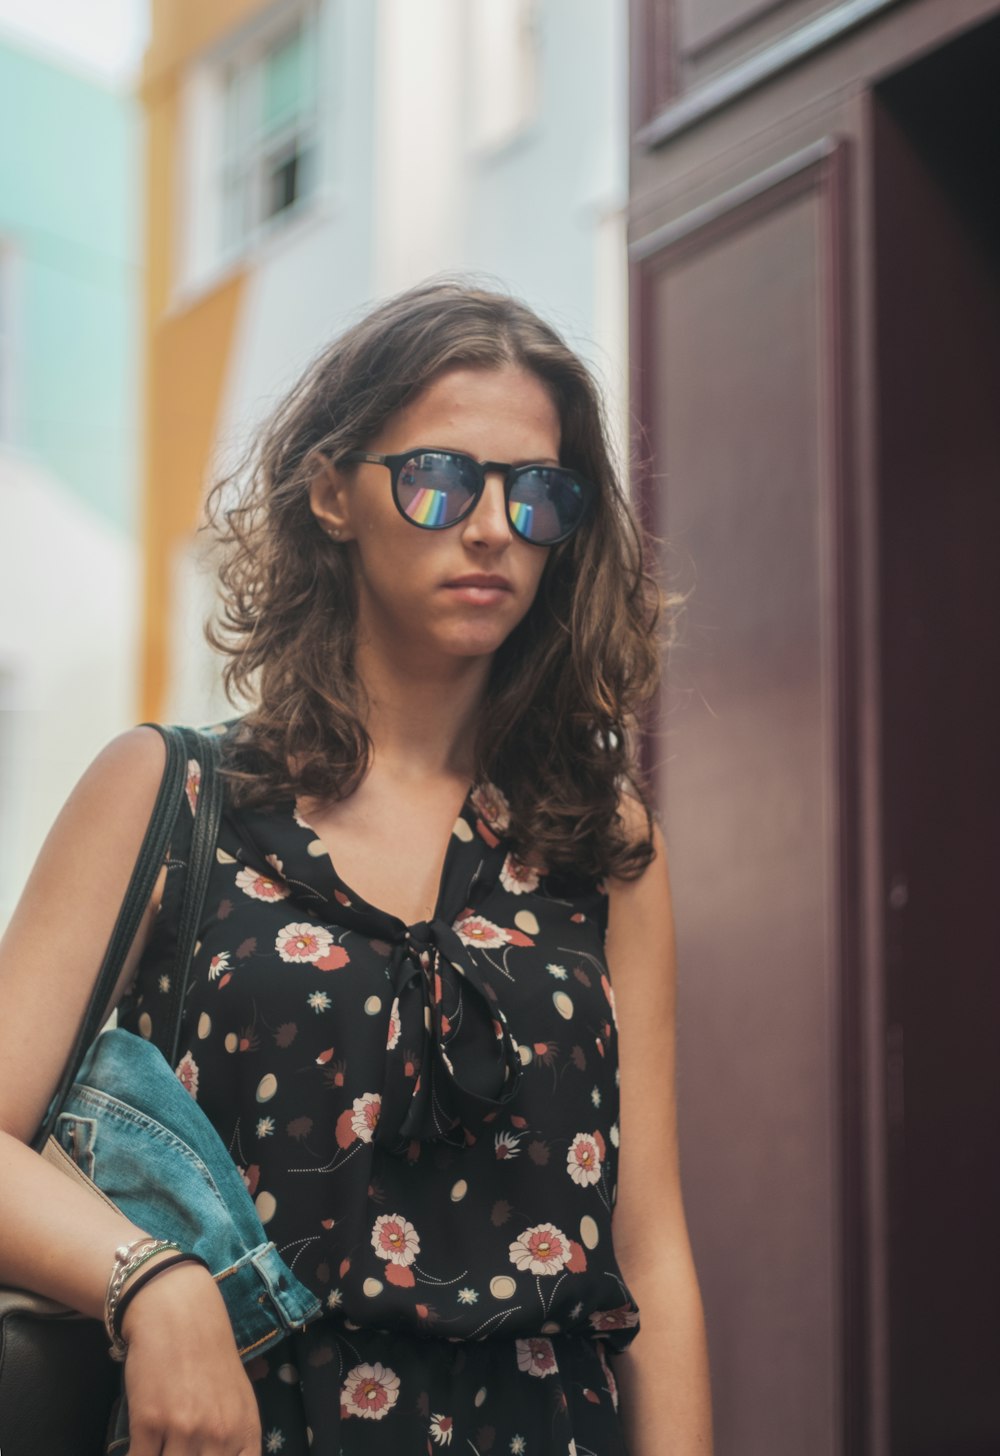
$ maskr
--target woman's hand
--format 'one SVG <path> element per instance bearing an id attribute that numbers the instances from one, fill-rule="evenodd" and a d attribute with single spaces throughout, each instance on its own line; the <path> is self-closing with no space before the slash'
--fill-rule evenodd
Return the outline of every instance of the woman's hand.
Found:
<path id="1" fill-rule="evenodd" d="M 125 1385 L 129 1412 L 130 1456 L 261 1456 L 261 1426 L 254 1391 L 240 1360 L 223 1299 L 209 1272 L 196 1264 L 178 1264 L 147 1283 L 132 1299 L 122 1319 L 122 1333 L 128 1347 L 125 1365 Z"/>

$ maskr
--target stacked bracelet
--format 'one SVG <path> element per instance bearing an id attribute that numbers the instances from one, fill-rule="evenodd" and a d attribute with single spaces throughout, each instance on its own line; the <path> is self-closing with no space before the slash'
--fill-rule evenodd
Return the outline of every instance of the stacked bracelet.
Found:
<path id="1" fill-rule="evenodd" d="M 123 1245 L 116 1249 L 105 1298 L 104 1319 L 105 1328 L 112 1347 L 112 1354 L 118 1359 L 124 1359 L 124 1347 L 115 1332 L 114 1323 L 115 1312 L 125 1284 L 129 1277 L 156 1255 L 166 1251 L 181 1252 L 179 1246 L 171 1241 L 144 1236 L 128 1245 Z"/>
<path id="2" fill-rule="evenodd" d="M 147 1268 L 133 1280 L 119 1298 L 112 1315 L 112 1343 L 111 1352 L 113 1359 L 124 1360 L 127 1349 L 127 1345 L 122 1334 L 122 1322 L 128 1305 L 138 1292 L 161 1273 L 182 1263 L 190 1263 L 198 1265 L 211 1272 L 209 1266 L 204 1259 L 194 1253 L 187 1253 L 179 1250 L 151 1268 Z"/>

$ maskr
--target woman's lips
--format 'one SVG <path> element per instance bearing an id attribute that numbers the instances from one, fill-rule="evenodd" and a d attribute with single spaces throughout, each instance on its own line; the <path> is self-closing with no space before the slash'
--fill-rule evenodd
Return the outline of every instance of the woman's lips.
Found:
<path id="1" fill-rule="evenodd" d="M 461 600 L 467 603 L 475 605 L 493 605 L 498 603 L 511 593 L 509 588 L 490 586 L 478 586 L 461 584 L 447 584 L 445 589 L 452 593 Z"/>

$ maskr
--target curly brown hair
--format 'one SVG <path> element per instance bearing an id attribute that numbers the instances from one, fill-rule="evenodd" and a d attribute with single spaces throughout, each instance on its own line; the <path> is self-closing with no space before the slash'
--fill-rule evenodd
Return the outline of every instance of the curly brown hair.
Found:
<path id="1" fill-rule="evenodd" d="M 510 803 L 509 835 L 514 853 L 557 872 L 635 879 L 653 857 L 653 818 L 637 750 L 640 711 L 658 690 L 661 643 L 657 631 L 665 606 L 674 606 L 645 568 L 642 531 L 612 461 L 603 396 L 585 365 L 551 326 L 518 298 L 440 274 L 384 301 L 343 332 L 316 358 L 252 442 L 241 465 L 215 482 L 207 511 L 222 546 L 219 620 L 205 627 L 210 643 L 227 657 L 222 677 L 230 700 L 252 703 L 227 741 L 225 768 L 236 803 L 263 807 L 299 795 L 323 799 L 346 798 L 366 776 L 373 746 L 365 727 L 365 691 L 353 668 L 357 600 L 349 556 L 317 528 L 307 488 L 319 460 L 366 448 L 390 416 L 448 368 L 522 366 L 548 385 L 562 421 L 561 461 L 597 484 L 597 502 L 573 537 L 551 549 L 532 607 L 494 654 L 473 747 L 477 775 L 502 788 Z M 631 793 L 645 811 L 645 836 L 637 838 L 621 812 L 621 793 Z"/>

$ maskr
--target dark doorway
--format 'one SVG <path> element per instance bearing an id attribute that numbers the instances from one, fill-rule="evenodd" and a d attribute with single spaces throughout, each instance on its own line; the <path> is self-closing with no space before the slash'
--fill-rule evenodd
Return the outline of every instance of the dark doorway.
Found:
<path id="1" fill-rule="evenodd" d="M 1000 22 L 992 20 L 888 79 L 874 90 L 877 367 L 880 501 L 883 825 L 889 1145 L 890 1402 L 893 1456 L 994 1456 L 1000 1448 L 1000 840 L 1000 107 Z"/>

